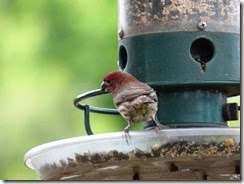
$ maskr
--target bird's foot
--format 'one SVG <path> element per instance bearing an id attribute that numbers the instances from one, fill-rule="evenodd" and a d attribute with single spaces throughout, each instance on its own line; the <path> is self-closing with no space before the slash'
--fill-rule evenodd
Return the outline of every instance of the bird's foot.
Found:
<path id="1" fill-rule="evenodd" d="M 152 120 L 156 128 L 157 126 L 158 128 L 159 129 L 168 129 L 170 128 L 166 126 L 161 124 L 156 117 L 151 117 Z"/>
<path id="2" fill-rule="evenodd" d="M 161 124 L 159 125 L 160 127 L 160 129 L 169 129 L 169 127 Z"/>
<path id="3" fill-rule="evenodd" d="M 126 127 L 124 130 L 126 142 L 128 146 L 129 145 L 128 138 L 131 139 L 131 137 L 129 133 L 129 128 Z"/>
<path id="4" fill-rule="evenodd" d="M 162 128 L 159 126 L 155 126 L 155 131 L 158 135 L 159 133 Z"/>

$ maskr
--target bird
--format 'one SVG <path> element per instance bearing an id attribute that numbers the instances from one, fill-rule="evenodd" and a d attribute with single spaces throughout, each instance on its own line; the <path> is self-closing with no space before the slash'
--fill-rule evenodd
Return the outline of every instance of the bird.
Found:
<path id="1" fill-rule="evenodd" d="M 111 93 L 113 97 L 113 102 L 118 111 L 125 120 L 127 121 L 128 125 L 124 128 L 125 136 L 127 133 L 129 137 L 129 129 L 132 124 L 142 122 L 153 121 L 155 126 L 155 130 L 163 129 L 161 127 L 165 127 L 159 123 L 156 118 L 156 113 L 158 109 L 158 100 L 157 95 L 155 90 L 145 83 L 140 81 L 130 74 L 126 72 L 122 71 L 113 71 L 108 73 L 104 76 L 103 81 L 101 85 L 101 91 Z"/>

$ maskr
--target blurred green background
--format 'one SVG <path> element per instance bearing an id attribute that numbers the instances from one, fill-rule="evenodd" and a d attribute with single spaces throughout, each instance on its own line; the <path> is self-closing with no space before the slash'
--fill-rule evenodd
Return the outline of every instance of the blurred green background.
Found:
<path id="1" fill-rule="evenodd" d="M 118 57 L 117 44 L 117 0 L 111 0 L 23 0 L 0 0 L 0 36 L 0 96 L 1 108 L 0 115 L 1 127 L 0 152 L 1 156 L 0 163 L 0 180 L 39 179 L 38 175 L 24 165 L 23 158 L 28 150 L 38 145 L 58 140 L 82 135 L 86 135 L 83 123 L 83 113 L 73 106 L 73 99 L 81 93 L 99 88 L 104 74 L 110 71 L 118 69 L 117 64 Z M 127 123 L 120 116 L 108 116 L 92 114 L 91 119 L 94 133 L 102 133 L 114 131 L 121 131 Z M 113 107 L 111 96 L 105 95 L 101 97 L 97 97 L 86 101 L 92 105 Z M 230 126 L 239 126 L 239 122 L 235 121 Z M 142 128 L 142 125 L 138 124 L 133 128 Z M 239 98 L 235 98 L 230 101 L 239 101 Z"/>

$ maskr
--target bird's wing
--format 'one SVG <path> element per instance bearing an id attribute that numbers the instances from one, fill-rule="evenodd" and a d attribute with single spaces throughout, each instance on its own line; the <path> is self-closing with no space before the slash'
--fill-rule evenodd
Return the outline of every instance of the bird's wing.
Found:
<path id="1" fill-rule="evenodd" d="M 117 106 L 123 102 L 127 101 L 131 101 L 138 97 L 142 95 L 146 95 L 151 99 L 156 102 L 158 101 L 156 93 L 153 89 L 149 87 L 145 88 L 146 87 L 139 87 L 133 86 L 129 88 L 125 90 L 124 90 L 115 97 L 114 100 L 115 105 Z"/>

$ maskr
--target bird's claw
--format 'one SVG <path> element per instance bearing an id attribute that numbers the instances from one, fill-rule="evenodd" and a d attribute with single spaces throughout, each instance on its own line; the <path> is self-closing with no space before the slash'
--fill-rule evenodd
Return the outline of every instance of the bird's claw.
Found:
<path id="1" fill-rule="evenodd" d="M 155 132 L 158 134 L 160 132 L 161 128 L 162 127 L 156 126 L 155 127 Z"/>
<path id="2" fill-rule="evenodd" d="M 159 125 L 160 127 L 160 129 L 169 129 L 169 127 L 161 124 Z"/>
<path id="3" fill-rule="evenodd" d="M 129 130 L 130 129 L 126 127 L 124 130 L 124 132 L 128 134 Z"/>
<path id="4" fill-rule="evenodd" d="M 128 140 L 128 138 L 131 139 L 131 137 L 129 133 L 129 128 L 125 128 L 124 130 L 126 142 L 128 146 L 129 145 Z"/>

